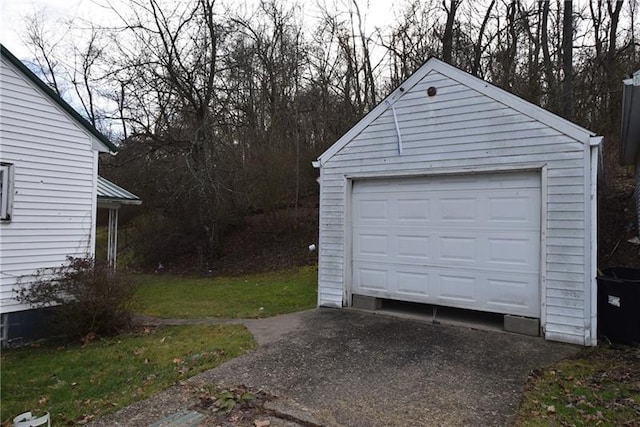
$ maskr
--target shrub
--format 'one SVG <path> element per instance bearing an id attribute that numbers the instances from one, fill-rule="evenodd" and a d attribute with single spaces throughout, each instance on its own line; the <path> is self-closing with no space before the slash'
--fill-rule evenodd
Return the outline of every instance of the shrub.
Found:
<path id="1" fill-rule="evenodd" d="M 129 304 L 135 291 L 134 283 L 128 276 L 109 267 L 106 262 L 97 261 L 90 257 L 77 258 L 68 256 L 68 263 L 58 268 L 41 270 L 32 276 L 23 277 L 17 291 L 17 301 L 28 304 L 35 308 L 52 307 L 53 315 L 50 324 L 53 330 L 67 339 L 82 338 L 90 334 L 105 335 L 114 335 L 130 327 L 132 318 L 129 309 Z"/>

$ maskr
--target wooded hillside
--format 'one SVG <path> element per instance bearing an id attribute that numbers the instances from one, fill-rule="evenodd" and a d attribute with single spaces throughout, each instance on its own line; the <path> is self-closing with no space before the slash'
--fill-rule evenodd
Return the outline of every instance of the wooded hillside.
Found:
<path id="1" fill-rule="evenodd" d="M 144 204 L 124 213 L 139 266 L 177 263 L 199 269 L 214 269 L 235 253 L 258 247 L 288 248 L 290 258 L 309 262 L 305 242 L 312 244 L 316 231 L 317 173 L 310 163 L 430 56 L 437 57 L 606 137 L 604 144 L 601 227 L 603 233 L 601 262 L 611 262 L 613 245 L 624 237 L 625 212 L 610 214 L 611 200 L 622 210 L 630 171 L 617 167 L 622 79 L 640 67 L 640 46 L 637 38 L 638 0 L 619 1 L 408 0 L 386 26 L 373 29 L 366 25 L 365 1 L 345 1 L 325 6 L 314 19 L 304 18 L 303 3 L 261 0 L 252 7 L 237 7 L 233 1 L 197 0 L 174 2 L 156 0 L 132 0 L 117 7 L 120 26 L 104 28 L 95 23 L 74 23 L 72 29 L 83 33 L 83 43 L 72 37 L 52 38 L 47 23 L 34 16 L 26 30 L 35 63 L 49 83 L 63 96 L 77 99 L 90 121 L 120 144 L 118 155 L 102 158 L 101 174 L 143 198 Z"/>

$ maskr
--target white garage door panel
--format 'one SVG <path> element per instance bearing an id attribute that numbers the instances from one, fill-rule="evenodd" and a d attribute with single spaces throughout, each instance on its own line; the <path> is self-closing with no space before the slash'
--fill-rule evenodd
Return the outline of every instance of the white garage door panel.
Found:
<path id="1" fill-rule="evenodd" d="M 531 172 L 442 177 L 429 177 L 355 181 L 353 188 L 353 293 L 534 317 L 539 317 L 540 181 L 539 174 Z"/>

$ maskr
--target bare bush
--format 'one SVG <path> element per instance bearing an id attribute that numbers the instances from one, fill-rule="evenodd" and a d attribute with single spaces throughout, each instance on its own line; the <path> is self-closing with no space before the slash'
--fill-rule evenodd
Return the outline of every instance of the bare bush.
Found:
<path id="1" fill-rule="evenodd" d="M 68 256 L 68 263 L 57 268 L 40 270 L 32 276 L 22 277 L 16 290 L 18 302 L 29 304 L 34 308 L 52 307 L 53 316 L 50 323 L 51 330 L 68 340 L 85 337 L 90 334 L 105 335 L 113 335 L 131 327 L 131 316 L 129 305 L 135 291 L 134 283 L 128 276 L 109 267 L 106 262 L 97 261 L 90 257 L 76 258 Z"/>

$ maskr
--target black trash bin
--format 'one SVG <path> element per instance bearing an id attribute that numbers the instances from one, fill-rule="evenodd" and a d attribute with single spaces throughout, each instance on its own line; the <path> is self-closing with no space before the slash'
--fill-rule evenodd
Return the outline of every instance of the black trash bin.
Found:
<path id="1" fill-rule="evenodd" d="M 604 269 L 601 276 L 597 277 L 598 289 L 598 325 L 599 335 L 605 337 L 614 342 L 635 345 L 640 344 L 640 269 L 617 267 Z"/>

